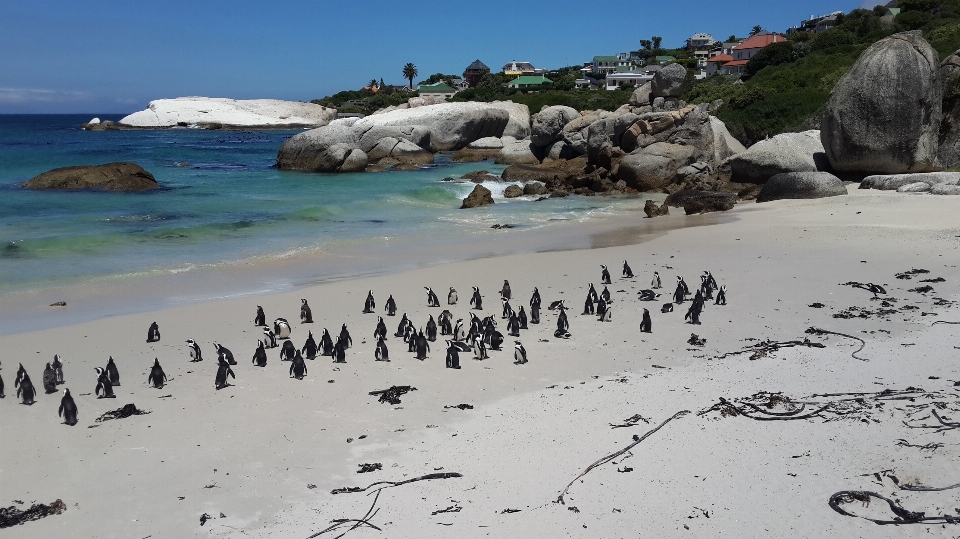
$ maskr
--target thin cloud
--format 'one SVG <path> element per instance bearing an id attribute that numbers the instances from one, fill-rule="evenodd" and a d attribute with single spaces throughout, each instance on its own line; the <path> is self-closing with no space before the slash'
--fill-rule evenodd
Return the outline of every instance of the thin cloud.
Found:
<path id="1" fill-rule="evenodd" d="M 0 87 L 0 105 L 16 104 L 14 105 L 33 104 L 66 103 L 79 102 L 89 100 L 94 97 L 92 93 L 75 91 L 73 92 L 65 92 L 46 89 L 10 88 Z"/>

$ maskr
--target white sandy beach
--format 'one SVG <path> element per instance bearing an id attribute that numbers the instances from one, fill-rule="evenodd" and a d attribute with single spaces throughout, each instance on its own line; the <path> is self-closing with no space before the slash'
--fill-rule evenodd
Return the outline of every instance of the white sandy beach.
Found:
<path id="1" fill-rule="evenodd" d="M 845 197 L 738 205 L 721 224 L 674 230 L 625 247 L 598 235 L 592 249 L 517 254 L 324 283 L 291 292 L 208 302 L 0 337 L 0 358 L 7 397 L 0 402 L 0 506 L 21 508 L 62 499 L 68 511 L 3 531 L 9 538 L 44 537 L 309 537 L 339 518 L 361 519 L 375 499 L 365 493 L 330 494 L 332 490 L 453 471 L 462 477 L 417 482 L 382 490 L 370 521 L 347 537 L 960 537 L 957 524 L 932 523 L 886 526 L 838 514 L 827 505 L 832 493 L 866 489 L 899 501 L 908 510 L 960 518 L 960 489 L 931 492 L 900 490 L 892 481 L 943 488 L 959 483 L 960 430 L 913 429 L 903 424 L 930 425 L 932 406 L 948 421 L 960 420 L 960 325 L 930 325 L 935 321 L 960 321 L 960 198 L 855 190 Z M 454 317 L 467 319 L 471 286 L 481 287 L 486 315 L 495 314 L 505 336 L 497 291 L 508 278 L 517 310 L 538 286 L 545 305 L 564 298 L 570 310 L 570 340 L 554 339 L 556 313 L 544 309 L 541 322 L 520 334 L 530 363 L 513 365 L 512 338 L 483 362 L 461 353 L 461 370 L 444 369 L 444 343 L 438 339 L 425 362 L 414 359 L 401 339 L 392 337 L 400 317 L 386 317 L 391 363 L 374 362 L 375 315 L 360 313 L 368 290 L 374 291 L 380 312 L 389 294 L 418 327 L 443 310 L 448 287 L 460 291 Z M 825 414 L 799 420 L 761 421 L 699 411 L 763 391 L 812 402 L 837 399 L 812 395 L 909 389 L 923 388 L 908 400 L 875 401 L 865 396 L 865 409 L 838 419 Z M 252 324 L 256 306 L 262 304 L 269 322 L 281 315 L 294 323 L 292 342 L 300 348 L 310 329 L 318 339 L 325 326 L 334 336 L 345 322 L 355 342 L 342 366 L 323 356 L 308 362 L 309 376 L 297 382 L 274 348 L 264 370 L 249 364 L 260 330 Z M 728 306 L 706 305 L 700 327 L 682 323 L 687 304 L 661 315 L 679 274 L 694 288 L 705 269 L 727 288 Z M 56 417 L 61 394 L 42 395 L 41 374 L 55 353 L 63 357 L 65 380 L 79 406 L 80 424 L 68 428 Z M 613 322 L 580 315 L 589 282 L 600 286 L 600 263 L 610 266 Z M 883 307 L 866 290 L 840 285 L 850 280 L 883 285 L 896 313 L 838 320 L 833 315 L 854 306 L 875 312 Z M 615 461 L 600 466 L 572 485 L 562 504 L 555 502 L 565 486 L 595 460 L 617 451 L 681 410 L 688 410 Z M 716 358 L 763 340 L 790 341 L 807 337 L 826 346 L 785 348 L 751 362 L 747 354 Z M 122 375 L 116 399 L 95 399 L 95 368 L 104 365 L 112 355 Z M 230 387 L 216 391 L 214 340 L 233 350 L 238 362 Z M 33 406 L 20 405 L 13 386 L 17 363 L 22 363 L 41 392 Z M 398 406 L 382 404 L 367 393 L 396 385 L 414 386 Z M 876 498 L 869 505 L 846 503 L 845 510 L 882 520 L 896 516 Z M 130 402 L 151 413 L 97 424 L 96 417 Z M 635 299 L 657 270 L 665 286 L 655 303 Z M 161 391 L 148 387 L 145 378 L 158 357 L 170 381 Z M 861 361 L 850 356 L 861 344 L 845 337 L 804 334 L 812 326 L 864 338 Z M 191 364 L 184 341 L 191 337 L 201 344 L 205 361 Z M 299 324 L 300 297 L 309 299 L 315 324 Z M 654 319 L 652 335 L 637 331 L 644 306 Z M 427 308 L 424 286 L 433 287 L 443 308 Z M 143 342 L 152 321 L 160 325 L 160 343 Z M 930 270 L 907 281 L 894 276 L 915 267 Z M 645 418 L 634 427 L 610 428 L 637 414 Z M 357 475 L 362 463 L 382 463 L 382 470 Z M 908 291 L 940 276 L 929 294 Z M 686 344 L 692 332 L 707 340 L 702 348 Z M 637 278 L 619 277 L 626 258 Z M 675 213 L 666 222 L 694 219 Z M 466 403 L 474 409 L 444 408 Z M 337 537 L 345 528 L 318 537 Z"/>

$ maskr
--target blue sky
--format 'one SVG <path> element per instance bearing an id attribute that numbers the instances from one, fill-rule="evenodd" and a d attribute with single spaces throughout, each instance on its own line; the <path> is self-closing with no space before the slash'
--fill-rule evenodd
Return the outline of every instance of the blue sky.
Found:
<path id="1" fill-rule="evenodd" d="M 809 16 L 841 10 L 847 12 L 873 0 L 761 0 L 668 2 L 643 0 L 599 2 L 563 0 L 541 2 L 493 0 L 462 2 L 423 0 L 416 2 L 276 1 L 83 0 L 0 1 L 0 113 L 124 113 L 142 109 L 153 99 L 193 95 L 223 97 L 307 100 L 362 86 L 372 78 L 403 84 L 401 69 L 407 61 L 417 65 L 421 79 L 435 72 L 458 74 L 477 57 L 496 71 L 509 60 L 529 61 L 538 67 L 553 68 L 588 61 L 594 56 L 637 49 L 639 39 L 662 35 L 664 47 L 678 47 L 694 32 L 708 32 L 721 39 L 733 34 L 744 35 L 755 25 L 779 32 Z"/>

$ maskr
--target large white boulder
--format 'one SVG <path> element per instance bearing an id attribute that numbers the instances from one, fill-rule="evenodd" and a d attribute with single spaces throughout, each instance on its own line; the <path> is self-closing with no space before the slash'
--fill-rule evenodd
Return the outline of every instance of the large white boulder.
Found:
<path id="1" fill-rule="evenodd" d="M 317 127 L 326 125 L 335 118 L 337 110 L 310 103 L 267 99 L 247 100 L 238 100 L 223 98 L 195 97 L 180 97 L 172 99 L 163 99 L 151 101 L 147 109 L 129 115 L 117 122 L 125 126 L 145 128 L 165 128 L 179 126 L 220 127 L 265 127 L 278 128 Z"/>
<path id="2" fill-rule="evenodd" d="M 742 183 L 754 183 L 761 184 L 777 174 L 789 172 L 812 172 L 825 170 L 828 166 L 819 131 L 813 130 L 800 133 L 784 133 L 757 143 L 747 149 L 728 158 L 725 163 L 731 167 L 732 181 Z"/>
<path id="3" fill-rule="evenodd" d="M 435 151 L 454 151 L 466 147 L 469 143 L 485 137 L 502 137 L 510 116 L 506 110 L 485 103 L 467 102 L 465 103 L 443 103 L 395 110 L 381 114 L 368 116 L 356 122 L 353 126 L 355 130 L 364 130 L 380 126 L 423 126 L 430 131 L 430 150 Z"/>
<path id="4" fill-rule="evenodd" d="M 511 136 L 519 140 L 529 137 L 531 133 L 531 127 L 530 112 L 527 105 L 515 103 L 511 101 L 495 101 L 488 104 L 493 107 L 502 109 L 507 111 L 509 115 L 509 120 L 503 134 L 506 136 Z"/>

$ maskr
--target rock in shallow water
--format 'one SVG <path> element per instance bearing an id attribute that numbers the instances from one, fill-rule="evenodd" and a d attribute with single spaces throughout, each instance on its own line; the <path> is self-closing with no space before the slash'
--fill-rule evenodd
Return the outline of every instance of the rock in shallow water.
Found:
<path id="1" fill-rule="evenodd" d="M 464 199 L 460 209 L 465 209 L 494 204 L 491 191 L 479 184 L 474 187 L 472 192 Z"/>
<path id="2" fill-rule="evenodd" d="M 139 191 L 156 189 L 160 188 L 153 175 L 146 171 L 137 164 L 129 162 L 117 162 L 100 165 L 90 166 L 76 166 L 59 168 L 41 174 L 26 182 L 23 187 L 29 189 L 88 189 L 114 191 Z"/>

